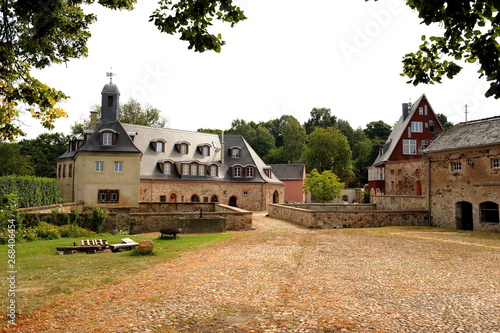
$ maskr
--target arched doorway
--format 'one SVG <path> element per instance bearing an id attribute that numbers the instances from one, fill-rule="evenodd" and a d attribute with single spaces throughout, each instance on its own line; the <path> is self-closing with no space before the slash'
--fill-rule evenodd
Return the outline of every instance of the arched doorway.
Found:
<path id="1" fill-rule="evenodd" d="M 169 202 L 177 202 L 177 195 L 175 193 L 171 193 L 169 197 Z"/>
<path id="2" fill-rule="evenodd" d="M 458 202 L 455 207 L 456 223 L 456 230 L 473 230 L 473 205 L 469 202 Z"/>
<path id="3" fill-rule="evenodd" d="M 219 202 L 219 200 L 217 196 L 217 195 L 213 194 L 215 195 L 212 195 L 211 200 L 211 202 L 215 203 L 213 202 Z"/>
<path id="4" fill-rule="evenodd" d="M 198 195 L 195 194 L 191 196 L 191 202 L 199 202 L 200 200 Z"/>
<path id="5" fill-rule="evenodd" d="M 273 194 L 273 204 L 278 204 L 279 202 L 279 194 L 277 190 L 275 190 Z"/>
<path id="6" fill-rule="evenodd" d="M 231 196 L 229 199 L 229 206 L 237 207 L 237 198 L 235 196 Z"/>

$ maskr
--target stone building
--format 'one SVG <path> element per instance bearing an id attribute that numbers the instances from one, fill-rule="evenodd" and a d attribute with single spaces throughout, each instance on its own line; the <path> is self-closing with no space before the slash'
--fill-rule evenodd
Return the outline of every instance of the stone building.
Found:
<path id="1" fill-rule="evenodd" d="M 421 196 L 425 191 L 426 177 L 426 162 L 421 153 L 443 130 L 441 125 L 424 93 L 414 104 L 402 103 L 402 114 L 371 167 L 368 170 L 368 178 L 370 191 L 374 195 L 380 194 L 391 195 L 406 195 Z"/>
<path id="2" fill-rule="evenodd" d="M 97 120 L 97 113 L 91 113 L 91 126 L 80 135 L 71 139 L 67 152 L 58 158 L 58 180 L 62 183 L 62 197 L 68 201 L 83 201 L 86 206 L 98 205 L 109 208 L 136 207 L 142 202 L 217 202 L 249 210 L 266 210 L 269 203 L 284 203 L 284 184 L 274 174 L 271 167 L 266 165 L 242 137 L 237 135 L 219 135 L 120 123 L 119 118 L 119 91 L 117 86 L 110 82 L 102 90 L 102 111 L 101 118 Z"/>
<path id="3" fill-rule="evenodd" d="M 500 117 L 496 117 L 467 122 L 456 125 L 442 134 L 424 151 L 424 155 L 429 159 L 430 173 L 430 189 L 428 193 L 430 202 L 430 211 L 432 218 L 432 224 L 437 226 L 467 230 L 500 231 L 499 216 L 500 192 Z"/>

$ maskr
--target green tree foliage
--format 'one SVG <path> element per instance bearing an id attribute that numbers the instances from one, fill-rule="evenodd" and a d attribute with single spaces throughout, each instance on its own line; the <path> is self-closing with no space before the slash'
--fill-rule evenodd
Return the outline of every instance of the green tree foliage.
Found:
<path id="1" fill-rule="evenodd" d="M 436 116 L 443 127 L 443 130 L 446 130 L 454 126 L 455 125 L 451 122 L 449 122 L 446 115 L 438 113 Z"/>
<path id="2" fill-rule="evenodd" d="M 95 2 L 107 8 L 132 10 L 136 0 L 76 0 L 70 1 L 50 0 L 38 1 L 16 0 L 2 0 L 0 8 L 0 84 L 0 139 L 7 139 L 13 141 L 17 136 L 25 134 L 14 121 L 23 110 L 39 120 L 45 128 L 51 129 L 55 120 L 65 115 L 64 111 L 57 107 L 58 103 L 68 98 L 64 93 L 41 82 L 31 75 L 31 68 L 42 69 L 56 63 L 63 63 L 75 58 L 85 57 L 88 53 L 87 42 L 90 36 L 89 27 L 97 19 L 93 13 L 85 13 L 89 5 Z M 190 49 L 194 47 L 195 51 L 202 52 L 208 50 L 219 52 L 224 42 L 220 34 L 216 35 L 207 31 L 215 21 L 226 22 L 232 25 L 246 18 L 239 7 L 234 5 L 232 0 L 160 0 L 158 9 L 150 16 L 150 20 L 160 31 L 170 34 L 179 34 L 180 39 L 188 42 Z"/>
<path id="3" fill-rule="evenodd" d="M 0 142 L 0 176 L 15 175 L 34 175 L 34 168 L 31 162 L 29 157 L 21 154 L 21 150 L 18 143 L 12 143 Z"/>
<path id="4" fill-rule="evenodd" d="M 312 199 L 316 200 L 323 203 L 331 201 L 336 198 L 340 198 L 342 189 L 345 187 L 345 184 L 339 181 L 339 179 L 331 170 L 326 170 L 321 173 L 319 173 L 317 169 L 313 169 L 310 173 L 306 175 L 306 179 L 303 188 L 304 192 L 310 192 Z"/>
<path id="5" fill-rule="evenodd" d="M 320 127 L 324 128 L 331 127 L 335 127 L 337 121 L 336 116 L 331 115 L 331 108 L 313 108 L 310 114 L 310 118 L 306 121 L 304 125 L 306 132 L 308 135 L 312 133 L 316 127 Z"/>
<path id="6" fill-rule="evenodd" d="M 498 41 L 500 34 L 500 3 L 494 0 L 457 1 L 437 0 L 407 0 L 406 4 L 416 12 L 425 25 L 437 24 L 443 29 L 442 35 L 428 37 L 422 35 L 422 43 L 416 52 L 406 54 L 403 60 L 403 75 L 411 79 L 407 82 L 416 85 L 422 83 L 426 84 L 441 83 L 443 77 L 452 78 L 460 72 L 464 63 L 478 63 L 480 77 L 486 78 L 490 82 L 490 87 L 484 94 L 488 97 L 500 98 L 500 45 Z"/>
<path id="7" fill-rule="evenodd" d="M 20 152 L 24 155 L 29 157 L 34 168 L 34 172 L 35 176 L 42 177 L 55 178 L 56 176 L 57 163 L 56 159 L 66 151 L 67 147 L 68 137 L 60 133 L 42 133 L 37 138 L 28 140 L 24 139 L 19 142 Z"/>
<path id="8" fill-rule="evenodd" d="M 197 131 L 197 132 L 213 134 L 222 134 L 223 132 L 222 130 L 218 129 L 211 129 L 199 128 Z"/>
<path id="9" fill-rule="evenodd" d="M 381 121 L 373 121 L 367 124 L 365 129 L 364 130 L 365 133 L 368 138 L 373 140 L 377 138 L 380 139 L 385 142 L 389 136 L 391 134 L 392 130 L 391 126 L 380 120 Z"/>
<path id="10" fill-rule="evenodd" d="M 148 104 L 145 104 L 144 107 L 134 98 L 130 98 L 127 103 L 121 106 L 120 111 L 120 122 L 126 123 L 156 127 L 161 128 L 165 127 L 167 120 L 161 115 L 161 111 L 159 109 L 155 108 Z"/>
<path id="11" fill-rule="evenodd" d="M 307 170 L 316 169 L 321 172 L 328 170 L 333 171 L 344 183 L 349 183 L 354 179 L 354 175 L 351 162 L 352 152 L 346 137 L 337 129 L 330 127 L 327 128 L 317 127 L 307 138 L 306 148 L 304 154 Z"/>
<path id="12" fill-rule="evenodd" d="M 265 161 L 268 163 L 280 164 L 281 163 L 295 163 L 299 162 L 303 153 L 305 146 L 306 133 L 304 128 L 296 118 L 290 115 L 284 115 L 279 118 L 269 121 L 263 124 L 275 138 L 276 146 L 266 157 Z"/>
<path id="13" fill-rule="evenodd" d="M 264 160 L 266 160 L 266 156 L 275 148 L 275 140 L 274 136 L 270 133 L 266 127 L 261 124 L 257 124 L 252 121 L 247 123 L 245 120 L 237 119 L 233 120 L 231 128 L 225 133 L 229 134 L 233 134 L 242 135 L 244 138 L 260 157 Z"/>

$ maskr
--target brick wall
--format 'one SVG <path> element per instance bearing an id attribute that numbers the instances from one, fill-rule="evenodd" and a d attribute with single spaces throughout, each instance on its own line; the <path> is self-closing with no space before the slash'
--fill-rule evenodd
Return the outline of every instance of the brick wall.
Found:
<path id="1" fill-rule="evenodd" d="M 398 211 L 403 210 L 410 210 L 414 211 L 417 210 L 428 210 L 427 200 L 427 196 L 391 195 L 380 195 L 378 196 L 371 196 L 372 204 L 376 205 L 378 210 L 394 210 Z"/>

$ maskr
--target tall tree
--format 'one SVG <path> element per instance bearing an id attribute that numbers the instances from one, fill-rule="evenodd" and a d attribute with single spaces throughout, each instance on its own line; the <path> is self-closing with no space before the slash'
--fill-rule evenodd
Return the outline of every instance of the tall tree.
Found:
<path id="1" fill-rule="evenodd" d="M 33 166 L 35 176 L 54 178 L 56 178 L 57 158 L 65 152 L 67 148 L 68 137 L 61 133 L 42 133 L 36 137 L 38 138 L 28 140 L 26 139 L 20 141 L 19 144 L 21 153 L 26 156 L 29 156 Z"/>
<path id="2" fill-rule="evenodd" d="M 0 142 L 0 176 L 13 175 L 34 175 L 34 168 L 30 160 L 29 156 L 21 155 L 19 144 L 17 143 L 12 143 Z"/>
<path id="3" fill-rule="evenodd" d="M 120 111 L 120 122 L 126 123 L 156 127 L 161 128 L 166 127 L 167 119 L 162 116 L 160 110 L 151 106 L 150 104 L 145 104 L 144 107 L 134 98 L 130 98 L 125 104 L 121 106 Z"/>
<path id="4" fill-rule="evenodd" d="M 316 200 L 320 202 L 325 203 L 331 201 L 336 198 L 341 198 L 342 190 L 345 186 L 333 172 L 329 170 L 326 170 L 320 173 L 315 168 L 310 173 L 306 175 L 306 179 L 304 183 L 303 190 L 306 192 L 310 192 L 312 199 Z"/>
<path id="5" fill-rule="evenodd" d="M 305 148 L 306 136 L 306 132 L 304 127 L 302 127 L 298 120 L 292 117 L 288 118 L 283 130 L 283 153 L 284 163 L 297 163 L 300 159 L 303 154 Z"/>
<path id="6" fill-rule="evenodd" d="M 380 139 L 385 142 L 389 136 L 391 134 L 392 130 L 391 126 L 380 120 L 381 121 L 373 121 L 367 124 L 365 129 L 364 130 L 365 133 L 368 138 L 372 139 L 372 140 L 377 138 Z"/>
<path id="7" fill-rule="evenodd" d="M 24 110 L 40 121 L 45 128 L 51 129 L 55 120 L 65 115 L 64 111 L 56 105 L 69 97 L 63 93 L 42 83 L 31 75 L 31 68 L 43 69 L 55 63 L 63 63 L 72 59 L 87 56 L 87 41 L 90 36 L 89 27 L 97 19 L 93 13 L 86 14 L 87 6 L 95 2 L 107 8 L 132 10 L 136 0 L 74 0 L 70 1 L 52 0 L 37 1 L 19 0 L 1 0 L 0 13 L 0 91 L 0 139 L 14 140 L 18 135 L 26 135 L 14 121 L 19 115 Z M 219 52 L 224 42 L 220 34 L 213 34 L 208 31 L 215 21 L 230 23 L 232 26 L 246 18 L 240 8 L 233 4 L 233 0 L 160 0 L 158 8 L 150 17 L 150 21 L 162 32 L 170 34 L 179 34 L 179 38 L 190 43 L 188 48 L 200 52 L 211 50 Z"/>
<path id="8" fill-rule="evenodd" d="M 454 126 L 455 125 L 451 122 L 449 122 L 446 115 L 438 113 L 436 116 L 441 124 L 443 128 L 443 130 L 446 130 Z"/>
<path id="9" fill-rule="evenodd" d="M 422 43 L 416 52 L 406 54 L 403 60 L 403 74 L 409 78 L 408 83 L 418 84 L 441 83 L 443 77 L 452 78 L 460 72 L 464 63 L 478 63 L 479 68 L 478 73 L 487 80 L 491 81 L 490 88 L 484 93 L 487 97 L 492 96 L 500 98 L 500 45 L 498 41 L 500 34 L 500 3 L 496 0 L 452 1 L 445 0 L 407 0 L 406 4 L 416 12 L 425 25 L 437 24 L 442 28 L 442 35 L 428 37 L 422 35 Z"/>
<path id="10" fill-rule="evenodd" d="M 307 137 L 306 149 L 304 155 L 306 166 L 308 170 L 316 169 L 320 172 L 330 170 L 338 176 L 342 182 L 349 183 L 354 179 L 354 175 L 351 162 L 352 153 L 346 137 L 337 129 L 330 127 L 326 128 L 318 127 Z"/>
<path id="11" fill-rule="evenodd" d="M 275 140 L 274 138 L 265 127 L 261 125 L 258 125 L 254 128 L 250 128 L 244 136 L 245 139 L 260 157 L 264 160 L 271 150 L 275 148 Z"/>
<path id="12" fill-rule="evenodd" d="M 313 108 L 310 113 L 310 118 L 305 122 L 304 126 L 307 134 L 311 134 L 317 126 L 322 128 L 333 127 L 336 125 L 336 116 L 331 115 L 331 108 Z"/>

